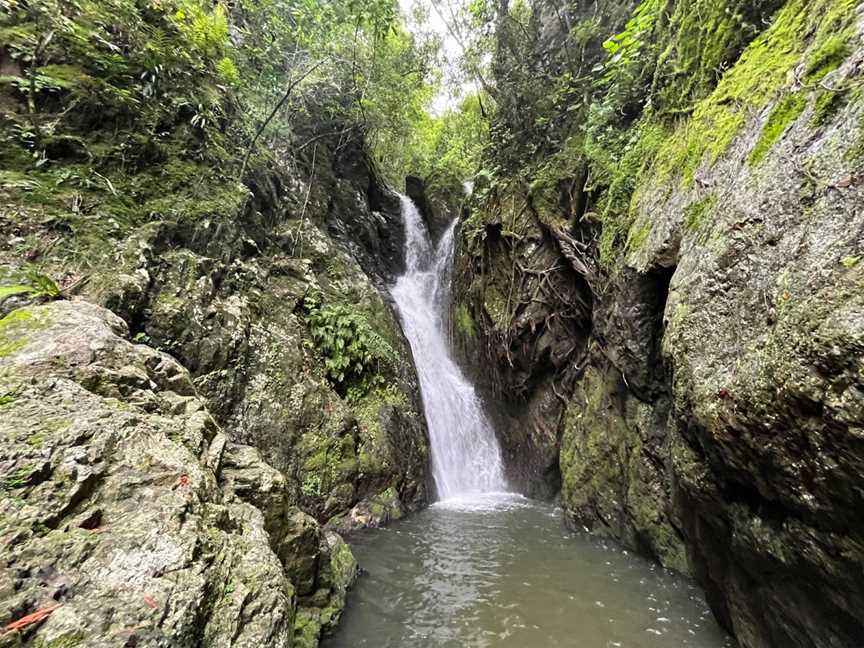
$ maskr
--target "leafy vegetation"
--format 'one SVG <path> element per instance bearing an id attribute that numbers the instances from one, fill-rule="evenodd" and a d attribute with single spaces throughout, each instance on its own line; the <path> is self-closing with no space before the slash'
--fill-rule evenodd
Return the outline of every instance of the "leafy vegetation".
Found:
<path id="1" fill-rule="evenodd" d="M 530 200 L 542 218 L 590 230 L 606 266 L 647 237 L 644 231 L 631 232 L 645 179 L 694 186 L 701 170 L 724 154 L 747 121 L 767 114 L 761 137 L 748 158 L 757 167 L 796 118 L 812 106 L 811 124 L 816 128 L 846 101 L 845 88 L 832 88 L 824 79 L 847 58 L 856 9 L 853 0 L 693 0 L 647 0 L 599 4 L 590 11 L 574 0 L 554 4 L 558 40 L 550 47 L 549 3 L 435 0 L 461 50 L 460 100 L 436 115 L 429 105 L 442 90 L 440 36 L 410 30 L 395 0 L 106 0 L 2 0 L 0 106 L 5 121 L 0 136 L 0 202 L 17 209 L 0 209 L 0 221 L 18 230 L 16 254 L 53 259 L 42 271 L 96 269 L 138 227 L 155 220 L 191 222 L 226 213 L 245 215 L 257 175 L 277 168 L 311 178 L 319 143 L 338 151 L 350 141 L 367 141 L 380 172 L 397 188 L 406 172 L 424 177 L 432 190 L 460 199 L 464 180 L 479 180 L 475 207 L 492 214 L 512 181 L 530 188 Z M 25 281 L 0 290 L 25 292 Z M 352 369 L 339 358 L 336 376 Z M 64 240 L 46 255 L 46 241 Z"/>
<path id="2" fill-rule="evenodd" d="M 134 229 L 153 221 L 193 222 L 226 213 L 242 217 L 261 174 L 277 171 L 307 177 L 315 163 L 313 149 L 323 144 L 338 152 L 349 141 L 367 141 L 383 175 L 398 187 L 405 173 L 460 176 L 475 165 L 461 160 L 478 147 L 465 121 L 477 112 L 471 108 L 434 118 L 426 110 L 441 81 L 436 68 L 439 44 L 435 38 L 418 38 L 408 32 L 395 0 L 237 0 L 38 0 L 0 0 L 0 114 L 0 224 L 16 233 L 14 257 L 40 258 L 43 272 L 57 276 L 100 269 Z"/>
<path id="3" fill-rule="evenodd" d="M 304 301 L 306 320 L 317 350 L 322 355 L 328 376 L 335 385 L 341 386 L 353 379 L 359 379 L 368 371 L 381 372 L 382 368 L 393 364 L 396 360 L 396 353 L 385 339 L 375 332 L 361 311 L 346 304 L 322 304 L 320 295 L 308 295 Z"/>
<path id="4" fill-rule="evenodd" d="M 590 229 L 599 224 L 599 257 L 608 268 L 625 252 L 641 248 L 651 223 L 641 222 L 633 229 L 642 187 L 678 182 L 688 189 L 698 182 L 700 170 L 715 163 L 728 149 L 747 122 L 767 113 L 761 138 L 750 153 L 750 164 L 756 166 L 766 157 L 794 120 L 813 105 L 812 124 L 818 126 L 844 103 L 847 89 L 822 85 L 825 77 L 848 57 L 856 15 L 853 0 L 769 0 L 761 3 L 750 0 L 645 0 L 629 3 L 600 3 L 589 11 L 576 2 L 541 3 L 531 11 L 518 3 L 488 8 L 495 27 L 490 144 L 481 160 L 489 175 L 491 189 L 478 197 L 480 210 L 498 215 L 504 187 L 515 180 L 531 186 L 535 200 L 542 194 L 544 203 L 591 239 Z M 564 42 L 549 48 L 549 12 L 558 15 Z M 703 214 L 691 213 L 690 224 L 695 230 Z"/>
<path id="5" fill-rule="evenodd" d="M 0 285 L 0 301 L 8 297 L 19 295 L 26 295 L 33 298 L 44 298 L 53 299 L 60 296 L 60 289 L 52 279 L 33 268 L 27 268 L 23 270 L 14 271 L 2 278 L 2 285 Z"/>
<path id="6" fill-rule="evenodd" d="M 699 230 L 703 225 L 707 217 L 717 204 L 717 196 L 714 194 L 710 194 L 703 199 L 699 200 L 687 207 L 685 211 L 686 216 L 685 225 L 689 230 Z"/>
<path id="7" fill-rule="evenodd" d="M 458 304 L 454 310 L 454 321 L 457 331 L 462 335 L 468 338 L 473 338 L 476 334 L 476 325 L 469 309 L 465 304 Z"/>

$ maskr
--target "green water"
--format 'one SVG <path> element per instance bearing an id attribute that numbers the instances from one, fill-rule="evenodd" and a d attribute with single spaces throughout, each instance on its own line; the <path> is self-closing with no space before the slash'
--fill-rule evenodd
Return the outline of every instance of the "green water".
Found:
<path id="1" fill-rule="evenodd" d="M 552 507 L 508 495 L 462 504 L 438 505 L 386 529 L 362 532 L 349 539 L 365 573 L 353 589 L 338 632 L 324 643 L 325 648 L 443 648 L 550 648 L 557 647 L 586 648 L 719 648 L 733 645 L 713 620 L 699 591 L 688 582 L 612 545 L 565 531 L 558 511 Z"/>

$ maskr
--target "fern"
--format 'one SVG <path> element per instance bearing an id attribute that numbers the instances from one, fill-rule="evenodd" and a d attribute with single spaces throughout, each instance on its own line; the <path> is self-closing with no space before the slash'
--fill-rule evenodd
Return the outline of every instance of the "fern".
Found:
<path id="1" fill-rule="evenodd" d="M 306 320 L 315 345 L 323 357 L 327 375 L 335 385 L 341 385 L 352 377 L 359 378 L 368 370 L 380 368 L 382 364 L 391 365 L 395 362 L 396 355 L 389 343 L 372 329 L 363 314 L 344 304 L 321 306 L 318 296 L 310 296 L 304 301 L 307 311 Z"/>

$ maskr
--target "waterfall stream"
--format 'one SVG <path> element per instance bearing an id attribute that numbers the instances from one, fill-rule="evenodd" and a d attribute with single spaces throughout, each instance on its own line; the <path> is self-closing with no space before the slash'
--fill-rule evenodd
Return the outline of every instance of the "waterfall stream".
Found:
<path id="1" fill-rule="evenodd" d="M 351 536 L 352 548 L 366 572 L 352 592 L 338 631 L 322 645 L 327 648 L 433 648 L 469 646 L 475 648 L 569 648 L 573 646 L 629 648 L 730 648 L 731 644 L 713 620 L 699 592 L 685 580 L 605 542 L 563 530 L 559 509 L 506 492 L 500 451 L 495 435 L 473 388 L 453 360 L 445 335 L 454 237 L 452 224 L 436 247 L 432 245 L 424 223 L 413 202 L 402 197 L 406 243 L 406 269 L 392 290 L 418 372 L 431 445 L 431 464 L 440 502 L 388 528 L 367 530 Z"/>
<path id="2" fill-rule="evenodd" d="M 445 500 L 508 490 L 504 477 L 500 450 L 493 430 L 473 387 L 453 360 L 445 332 L 449 297 L 450 270 L 453 254 L 455 222 L 451 225 L 435 247 L 432 243 L 426 227 L 416 206 L 407 196 L 401 196 L 405 236 L 405 272 L 397 281 L 391 292 L 397 306 L 405 334 L 411 346 L 419 379 L 430 440 L 432 472 L 439 498 Z"/>

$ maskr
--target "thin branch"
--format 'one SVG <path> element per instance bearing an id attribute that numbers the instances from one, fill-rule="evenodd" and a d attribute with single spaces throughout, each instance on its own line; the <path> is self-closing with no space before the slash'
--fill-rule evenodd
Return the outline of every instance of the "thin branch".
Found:
<path id="1" fill-rule="evenodd" d="M 296 87 L 325 62 L 323 60 L 318 62 L 301 74 L 300 76 L 290 83 L 283 96 L 257 130 L 245 153 L 242 163 L 239 176 L 239 181 L 243 179 L 249 158 L 258 140 L 263 132 L 275 116 L 287 101 Z"/>
<path id="2" fill-rule="evenodd" d="M 476 81 L 479 85 L 490 97 L 495 98 L 497 93 L 494 88 L 487 82 L 478 65 L 471 61 L 468 55 L 468 49 L 462 32 L 459 28 L 459 23 L 451 5 L 446 3 L 447 10 L 450 15 L 450 21 L 445 17 L 443 12 L 439 6 L 438 0 L 432 0 L 432 7 L 445 25 L 448 31 L 457 43 L 462 51 L 463 62 L 467 64 Z"/>
<path id="3" fill-rule="evenodd" d="M 313 148 L 313 153 L 310 174 L 305 198 L 301 213 L 301 217 L 297 232 L 293 242 L 291 256 L 296 258 L 295 253 L 298 241 L 300 242 L 300 253 L 302 256 L 302 241 L 303 227 L 305 223 L 305 217 L 315 176 L 315 170 L 317 151 L 317 143 Z"/>

